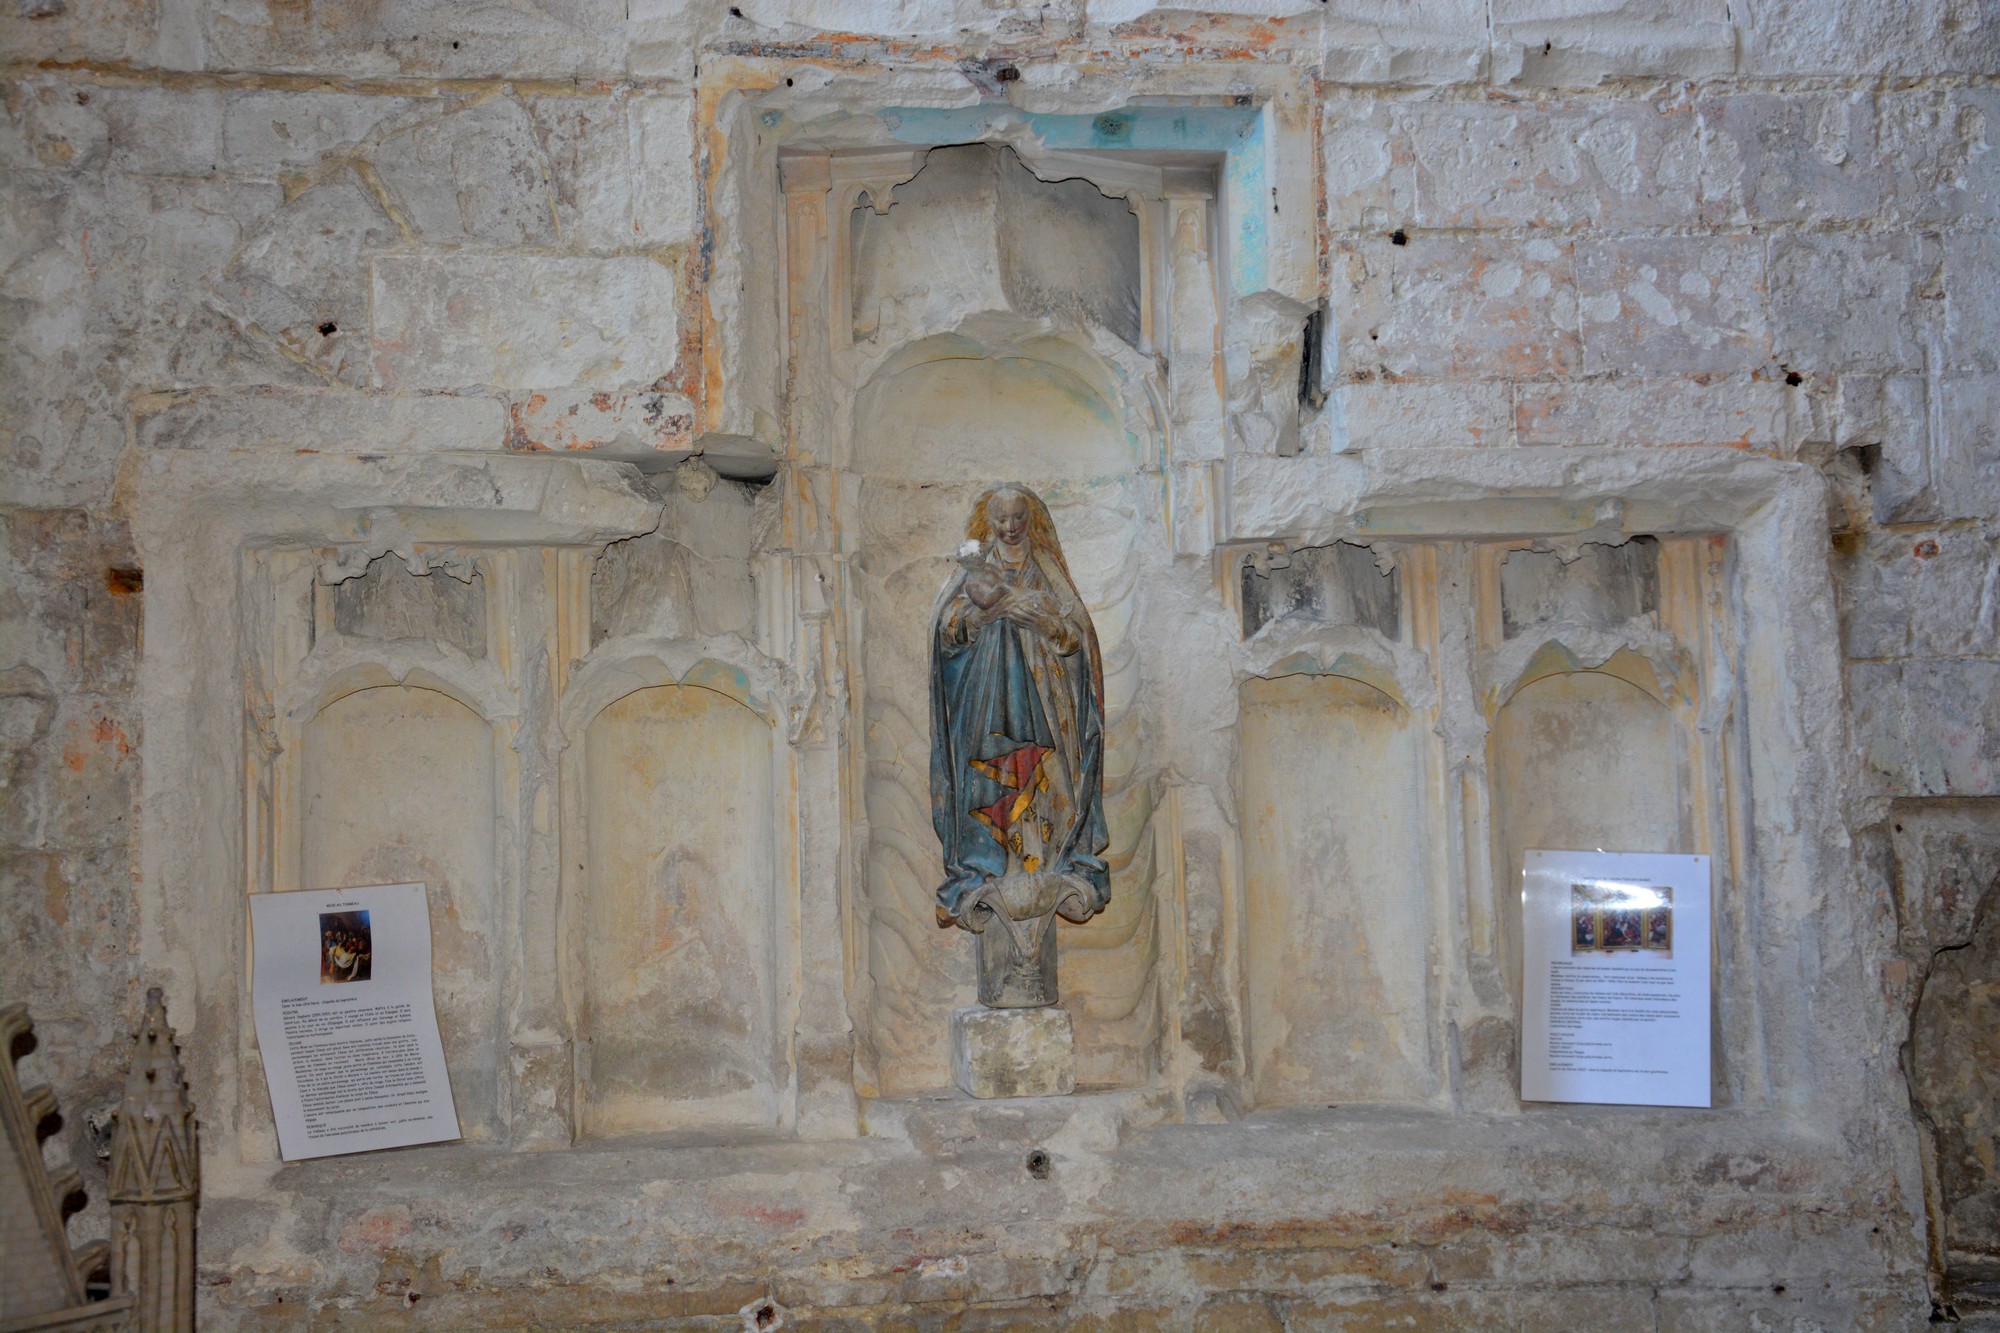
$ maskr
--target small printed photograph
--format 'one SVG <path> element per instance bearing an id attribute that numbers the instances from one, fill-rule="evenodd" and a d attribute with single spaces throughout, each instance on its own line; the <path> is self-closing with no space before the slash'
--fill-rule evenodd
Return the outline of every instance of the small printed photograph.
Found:
<path id="1" fill-rule="evenodd" d="M 1638 908 L 1608 908 L 1601 914 L 1602 934 L 1600 947 L 1606 949 L 1635 949 L 1643 946 L 1643 913 Z"/>
<path id="2" fill-rule="evenodd" d="M 1672 891 L 1670 887 L 1661 887 L 1656 891 L 1662 898 L 1658 904 L 1646 910 L 1645 917 L 1646 949 L 1670 953 L 1672 948 Z"/>
<path id="3" fill-rule="evenodd" d="M 1573 923 L 1572 946 L 1573 951 L 1594 949 L 1597 944 L 1597 913 L 1593 907 L 1575 907 L 1572 916 Z"/>
<path id="4" fill-rule="evenodd" d="M 1672 891 L 1670 887 L 1605 882 L 1571 884 L 1571 954 L 1643 951 L 1661 954 L 1672 953 Z"/>
<path id="5" fill-rule="evenodd" d="M 332 984 L 371 980 L 372 939 L 369 911 L 357 911 L 319 914 L 321 940 L 321 984 Z"/>

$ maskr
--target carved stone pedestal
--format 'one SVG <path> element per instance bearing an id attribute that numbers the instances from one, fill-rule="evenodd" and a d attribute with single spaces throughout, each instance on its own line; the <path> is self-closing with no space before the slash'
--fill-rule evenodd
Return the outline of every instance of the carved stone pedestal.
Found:
<path id="1" fill-rule="evenodd" d="M 951 1052 L 954 1080 L 961 1091 L 981 1099 L 1068 1095 L 1075 1088 L 1073 1031 L 1069 1015 L 1059 1006 L 1002 1009 L 976 1005 L 955 1009 L 951 1023 Z"/>

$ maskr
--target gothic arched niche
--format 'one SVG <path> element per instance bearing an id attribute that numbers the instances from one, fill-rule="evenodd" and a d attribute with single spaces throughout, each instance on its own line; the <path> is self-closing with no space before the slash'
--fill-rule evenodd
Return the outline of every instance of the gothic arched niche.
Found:
<path id="1" fill-rule="evenodd" d="M 442 691 L 406 685 L 381 685 L 344 694 L 321 708 L 304 729 L 301 802 L 301 885 L 313 888 L 415 882 L 426 884 L 439 1027 L 462 1128 L 468 1138 L 486 1137 L 498 1131 L 498 1060 L 501 957 L 496 944 L 495 785 L 493 728 L 471 707 Z"/>
<path id="2" fill-rule="evenodd" d="M 865 876 L 872 1049 L 879 1090 L 887 1095 L 949 1086 L 945 1015 L 971 998 L 971 951 L 964 933 L 938 929 L 932 904 L 942 862 L 929 811 L 929 617 L 976 498 L 996 481 L 1020 481 L 1037 489 L 1049 505 L 1080 592 L 1091 610 L 1104 654 L 1107 724 L 1106 811 L 1111 830 L 1112 904 L 1098 919 L 1060 932 L 1062 994 L 1076 1024 L 1079 1085 L 1131 1085 L 1151 1077 L 1158 1035 L 1158 937 L 1152 847 L 1154 790 L 1135 700 L 1144 686 L 1131 623 L 1143 613 L 1143 570 L 1169 558 L 1158 473 L 1147 466 L 1155 446 L 1118 391 L 1123 371 L 1078 339 L 1016 320 L 987 318 L 981 339 L 958 333 L 925 341 L 891 359 L 856 399 L 850 455 L 859 478 L 858 580 L 865 627 L 855 647 L 863 677 L 870 842 Z"/>
<path id="3" fill-rule="evenodd" d="M 1430 974 L 1437 941 L 1422 814 L 1425 808 L 1426 739 L 1395 699 L 1367 683 L 1337 675 L 1301 674 L 1246 681 L 1240 694 L 1241 788 L 1246 891 L 1245 962 L 1253 1091 L 1257 1105 L 1374 1101 L 1420 1101 L 1436 1093 Z"/>
<path id="4" fill-rule="evenodd" d="M 771 948 L 776 830 L 771 727 L 754 709 L 717 690 L 681 683 L 637 689 L 599 711 L 585 733 L 586 874 L 579 909 L 572 918 L 582 963 L 576 970 L 581 1130 L 592 1137 L 719 1124 L 772 1124 L 778 1119 L 779 1067 L 775 977 Z"/>
<path id="5" fill-rule="evenodd" d="M 1613 669 L 1642 659 L 1623 653 L 1599 670 L 1564 671 L 1534 678 L 1514 692 L 1493 720 L 1490 771 L 1503 858 L 1500 905 L 1511 970 L 1518 973 L 1519 887 L 1526 849 L 1599 849 L 1646 852 L 1698 852 L 1688 814 L 1694 798 L 1686 744 L 1672 709 Z"/>

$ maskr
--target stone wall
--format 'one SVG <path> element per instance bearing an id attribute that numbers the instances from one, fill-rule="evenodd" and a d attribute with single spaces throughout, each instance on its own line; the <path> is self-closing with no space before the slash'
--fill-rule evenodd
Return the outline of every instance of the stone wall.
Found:
<path id="1" fill-rule="evenodd" d="M 5 14 L 4 352 L 0 352 L 0 989 L 32 1006 L 72 1157 L 88 1167 L 145 984 L 167 982 L 215 1159 L 202 1239 L 204 1327 L 635 1323 L 662 1317 L 1033 1328 L 1057 1314 L 1103 1327 L 1916 1327 L 1938 1301 L 1972 1308 L 2000 1250 L 1992 1159 L 1994 800 L 2000 800 L 2000 266 L 2000 12 L 1973 0 L 1683 0 L 1649 6 L 1569 0 L 1242 0 L 1193 13 L 1135 0 L 791 0 L 329 5 L 21 0 Z M 261 1089 L 233 1000 L 241 924 L 201 914 L 257 885 L 255 781 L 209 780 L 285 729 L 251 651 L 198 679 L 166 669 L 205 636 L 275 637 L 260 618 L 302 586 L 340 635 L 412 614 L 408 592 L 297 570 L 243 574 L 236 515 L 258 512 L 257 540 L 408 557 L 413 582 L 441 513 L 457 541 L 520 546 L 475 576 L 491 607 L 428 612 L 442 657 L 490 642 L 503 772 L 493 818 L 511 831 L 589 823 L 591 812 L 536 805 L 567 764 L 537 693 L 600 643 L 664 636 L 754 641 L 787 666 L 818 661 L 821 610 L 758 552 L 820 552 L 796 524 L 841 506 L 790 416 L 801 317 L 775 275 L 804 263 L 774 154 L 981 106 L 1085 119 L 1145 101 L 1248 108 L 1271 125 L 1269 218 L 1224 246 L 1173 234 L 1180 279 L 1256 255 L 1269 271 L 1177 307 L 1154 352 L 1177 365 L 1160 429 L 1170 511 L 1131 541 L 1177 581 L 1151 605 L 1134 679 L 1182 633 L 1256 632 L 1223 591 L 1356 536 L 1359 510 L 1395 508 L 1403 601 L 1438 662 L 1476 659 L 1478 551 L 1428 553 L 1451 539 L 1500 541 L 1499 503 L 1543 505 L 1522 529 L 1621 543 L 1648 530 L 1733 534 L 1740 571 L 1687 575 L 1681 623 L 1749 646 L 1700 658 L 1678 727 L 1718 756 L 1692 780 L 1746 869 L 1724 961 L 1718 1112 L 1691 1116 L 1518 1106 L 1504 947 L 1471 972 L 1404 936 L 1382 944 L 1440 972 L 1434 995 L 1396 998 L 1398 1050 L 1356 1110 L 1264 1107 L 1245 1050 L 1232 960 L 1286 956 L 1204 910 L 1201 866 L 1226 881 L 1237 820 L 1173 726 L 1133 741 L 1165 946 L 1105 951 L 1104 995 L 1135 965 L 1166 979 L 1104 1026 L 1108 1095 L 967 1119 L 950 1101 L 895 1095 L 896 1021 L 869 1026 L 855 957 L 894 946 L 807 895 L 796 1052 L 755 1061 L 771 1133 L 703 1148 L 614 1141 L 569 1151 L 565 1103 L 469 1123 L 534 1153 L 467 1146 L 282 1169 L 258 1148 Z M 1382 692 L 1336 673 L 1318 677 L 1369 737 L 1392 700 L 1428 734 L 1486 744 L 1469 693 Z M 751 684 L 787 743 L 843 745 L 841 711 L 774 666 Z M 490 1102 L 557 1083 L 555 1022 L 496 1033 Z M 1231 674 L 1158 672 L 1140 699 L 1198 735 Z M 1295 411 L 1301 320 L 1327 301 L 1327 403 Z M 549 894 L 564 873 L 524 835 L 492 874 Z M 898 304 L 842 336 L 934 332 L 919 296 L 881 283 Z M 843 809 L 794 812 L 801 824 L 890 823 L 880 772 Z M 1246 688 L 1272 732 L 1315 692 L 1288 676 Z M 904 217 L 870 197 L 853 227 L 895 257 Z M 687 617 L 599 588 L 619 580 L 686 589 Z M 905 596 L 864 549 L 844 599 Z M 852 501 L 897 560 L 896 505 Z M 782 636 L 760 621 L 779 582 L 798 611 Z M 843 851 L 795 875 L 868 879 Z M 1479 875 L 1438 850 L 1436 875 L 1458 892 Z M 844 413 L 906 418 L 810 382 Z M 620 553 L 574 567 L 535 546 Z M 1374 751 L 1420 767 L 1404 735 Z"/>

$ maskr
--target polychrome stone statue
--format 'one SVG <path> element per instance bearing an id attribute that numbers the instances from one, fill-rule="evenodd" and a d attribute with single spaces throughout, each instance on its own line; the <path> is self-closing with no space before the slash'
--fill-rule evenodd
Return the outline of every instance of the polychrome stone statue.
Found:
<path id="1" fill-rule="evenodd" d="M 988 489 L 973 506 L 956 570 L 940 594 L 932 624 L 932 819 L 942 847 L 944 876 L 937 895 L 940 925 L 956 924 L 975 934 L 981 1004 L 994 1009 L 1034 1009 L 1057 1002 L 1054 915 L 1081 922 L 1103 909 L 1110 896 L 1102 781 L 1104 739 L 1102 665 L 1094 629 L 1070 574 L 1049 511 L 1035 492 L 1017 484 Z"/>

